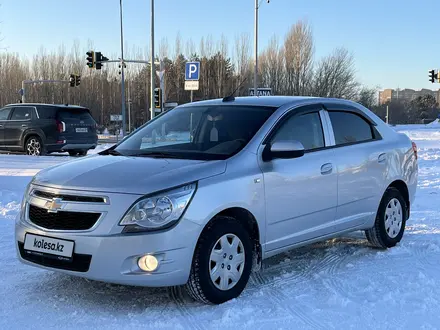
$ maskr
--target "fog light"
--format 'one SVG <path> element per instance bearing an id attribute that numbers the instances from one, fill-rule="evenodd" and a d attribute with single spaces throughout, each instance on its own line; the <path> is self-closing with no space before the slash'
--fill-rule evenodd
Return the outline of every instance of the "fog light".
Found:
<path id="1" fill-rule="evenodd" d="M 152 255 L 146 255 L 138 259 L 138 265 L 141 270 L 148 272 L 152 272 L 156 270 L 158 266 L 158 262 L 159 263 L 156 257 Z"/>

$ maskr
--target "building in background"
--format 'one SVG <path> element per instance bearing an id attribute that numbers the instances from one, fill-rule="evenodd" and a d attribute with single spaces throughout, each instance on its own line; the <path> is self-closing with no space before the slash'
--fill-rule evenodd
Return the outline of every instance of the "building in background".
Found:
<path id="1" fill-rule="evenodd" d="M 429 94 L 435 98 L 437 103 L 439 103 L 440 95 L 440 89 L 436 91 L 428 89 L 415 90 L 413 89 L 384 89 L 383 91 L 379 91 L 379 104 L 381 105 L 391 101 L 401 100 L 402 101 L 410 101 L 420 96 Z"/>

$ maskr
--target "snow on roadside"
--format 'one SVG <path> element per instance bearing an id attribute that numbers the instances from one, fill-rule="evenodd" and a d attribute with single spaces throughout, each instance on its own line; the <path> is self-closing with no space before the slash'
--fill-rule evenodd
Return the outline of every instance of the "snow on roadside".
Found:
<path id="1" fill-rule="evenodd" d="M 419 187 L 403 241 L 395 248 L 385 251 L 369 248 L 363 233 L 355 233 L 298 249 L 269 259 L 265 264 L 264 271 L 253 274 L 247 288 L 239 298 L 219 306 L 208 306 L 192 302 L 181 289 L 127 287 L 85 280 L 19 264 L 16 258 L 14 243 L 14 221 L 9 220 L 17 213 L 22 193 L 33 172 L 72 158 L 60 156 L 35 158 L 0 155 L 0 272 L 3 276 L 0 285 L 0 329 L 18 328 L 107 329 L 126 329 L 138 327 L 153 329 L 394 329 L 438 329 L 440 324 L 440 173 L 440 131 L 422 126 L 395 126 L 398 131 L 404 132 L 417 142 L 419 150 Z"/>

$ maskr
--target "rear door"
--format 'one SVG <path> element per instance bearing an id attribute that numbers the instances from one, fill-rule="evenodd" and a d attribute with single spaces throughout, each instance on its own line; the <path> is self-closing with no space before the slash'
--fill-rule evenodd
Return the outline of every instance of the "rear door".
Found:
<path id="1" fill-rule="evenodd" d="M 335 144 L 334 150 L 338 176 L 338 203 L 335 226 L 337 231 L 344 230 L 362 225 L 366 222 L 371 221 L 377 211 L 378 201 L 383 190 L 387 169 L 387 155 L 381 146 L 383 141 L 373 124 L 362 114 L 335 107 L 328 114 L 333 129 Z"/>
<path id="2" fill-rule="evenodd" d="M 0 147 L 5 145 L 5 140 L 4 131 L 6 123 L 12 109 L 13 108 L 2 108 L 4 109 L 0 109 Z"/>
<path id="3" fill-rule="evenodd" d="M 61 121 L 64 125 L 64 130 L 63 135 L 67 142 L 75 142 L 88 141 L 96 139 L 96 123 L 90 113 L 88 109 L 84 108 L 71 108 L 67 107 L 65 108 L 58 108 L 57 113 L 57 120 Z"/>
<path id="4" fill-rule="evenodd" d="M 21 147 L 21 138 L 23 134 L 31 125 L 32 118 L 32 114 L 34 110 L 34 107 L 24 106 L 17 106 L 19 107 L 14 107 L 10 116 L 9 120 L 7 120 L 4 126 L 4 142 L 6 146 L 15 147 Z"/>

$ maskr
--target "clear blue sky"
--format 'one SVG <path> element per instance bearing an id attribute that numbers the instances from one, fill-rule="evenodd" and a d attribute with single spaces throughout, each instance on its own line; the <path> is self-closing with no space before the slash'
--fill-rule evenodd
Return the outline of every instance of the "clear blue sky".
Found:
<path id="1" fill-rule="evenodd" d="M 260 10 L 259 39 L 262 48 L 272 35 L 277 34 L 281 40 L 291 25 L 299 19 L 307 19 L 312 26 L 315 40 L 316 58 L 327 54 L 336 47 L 343 46 L 354 54 L 359 78 L 365 85 L 386 88 L 425 88 L 438 89 L 440 85 L 428 83 L 428 69 L 440 67 L 440 45 L 437 32 L 440 28 L 440 1 L 436 0 L 367 0 L 271 0 L 269 4 L 263 0 Z M 119 0 L 0 0 L 0 30 L 4 39 L 2 43 L 8 50 L 30 58 L 43 46 L 49 51 L 57 49 L 63 43 L 69 51 L 75 39 L 80 41 L 82 50 L 87 49 L 87 43 L 90 39 L 97 49 L 106 54 L 119 54 Z M 156 0 L 155 30 L 157 47 L 162 38 L 167 38 L 172 52 L 176 35 L 180 33 L 183 41 L 191 38 L 198 47 L 200 38 L 209 34 L 217 41 L 223 33 L 229 40 L 229 50 L 233 49 L 234 36 L 243 32 L 250 33 L 252 44 L 254 23 L 253 0 Z M 130 48 L 134 45 L 144 49 L 149 46 L 150 10 L 150 0 L 123 0 L 124 12 L 124 38 Z"/>

